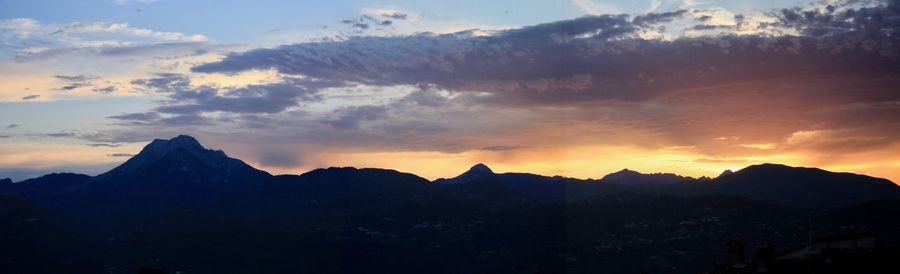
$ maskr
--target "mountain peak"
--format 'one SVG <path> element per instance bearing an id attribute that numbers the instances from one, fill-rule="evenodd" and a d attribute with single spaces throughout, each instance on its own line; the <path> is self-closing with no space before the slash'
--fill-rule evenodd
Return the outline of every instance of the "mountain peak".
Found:
<path id="1" fill-rule="evenodd" d="M 186 176 L 199 176 L 204 173 L 214 181 L 224 180 L 232 174 L 241 174 L 249 176 L 260 176 L 267 173 L 257 170 L 236 159 L 228 157 L 223 151 L 208 149 L 202 146 L 198 140 L 188 135 L 180 135 L 170 139 L 156 139 L 143 148 L 139 153 L 121 165 L 108 172 L 97 177 L 120 176 L 147 176 L 152 173 L 156 176 L 169 176 L 175 178 Z"/>
<path id="2" fill-rule="evenodd" d="M 726 176 L 734 173 L 731 169 L 728 169 L 724 170 L 720 175 L 719 174 L 717 178 L 720 177 Z"/>
<path id="3" fill-rule="evenodd" d="M 640 172 L 628 169 L 629 168 L 625 168 L 621 170 L 620 171 L 609 174 L 607 176 L 616 174 L 627 175 L 643 175 Z"/>
<path id="4" fill-rule="evenodd" d="M 198 140 L 193 137 L 186 135 L 180 135 L 168 140 L 162 139 L 155 139 L 143 149 L 141 153 L 148 152 L 156 150 L 164 149 L 171 149 L 182 148 L 192 150 L 205 150 L 205 148 L 200 144 Z"/>
<path id="5" fill-rule="evenodd" d="M 495 174 L 488 166 L 482 163 L 478 163 L 465 172 L 453 178 L 447 179 L 442 178 L 435 180 L 435 183 L 442 184 L 448 184 L 465 183 L 477 180 L 486 177 L 491 176 Z"/>
<path id="6" fill-rule="evenodd" d="M 482 163 L 478 163 L 470 168 L 467 172 L 467 173 L 472 172 L 486 174 L 493 174 L 494 172 L 486 165 Z"/>
<path id="7" fill-rule="evenodd" d="M 12 184 L 13 182 L 10 178 L 6 178 L 4 179 L 0 179 L 0 185 L 7 184 Z"/>

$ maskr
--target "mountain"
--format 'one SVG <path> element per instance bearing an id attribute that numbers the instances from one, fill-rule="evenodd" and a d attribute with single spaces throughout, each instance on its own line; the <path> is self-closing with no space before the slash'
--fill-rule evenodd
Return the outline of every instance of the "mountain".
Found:
<path id="1" fill-rule="evenodd" d="M 50 209 L 39 203 L 14 193 L 0 193 L 0 243 L 0 272 L 7 273 L 97 273 L 103 271 L 99 268 L 89 267 L 79 262 L 87 260 L 89 253 L 81 239 L 77 229 L 72 229 L 67 222 Z"/>
<path id="2" fill-rule="evenodd" d="M 635 171 L 627 169 L 622 169 L 624 170 L 609 174 L 600 179 L 601 182 L 608 183 L 630 185 L 649 185 L 664 184 L 685 183 L 697 181 L 695 178 L 682 176 L 670 173 L 659 173 L 645 174 Z"/>
<path id="3" fill-rule="evenodd" d="M 754 166 L 703 181 L 670 174 L 643 174 L 626 169 L 595 181 L 524 173 L 495 173 L 485 164 L 476 164 L 455 178 L 429 181 L 414 174 L 384 169 L 343 167 L 317 169 L 298 175 L 271 176 L 217 150 L 206 149 L 193 137 L 181 136 L 151 142 L 140 153 L 114 169 L 95 177 L 69 173 L 51 174 L 15 183 L 0 181 L 0 248 L 0 273 L 66 273 L 127 272 L 144 266 L 174 273 L 563 273 L 701 273 L 733 236 L 765 241 L 787 247 L 808 240 L 810 230 L 822 235 L 858 232 L 862 228 L 879 232 L 878 245 L 900 250 L 900 223 L 893 220 L 900 208 L 900 201 L 899 187 L 887 180 L 853 174 L 769 164 Z"/>
<path id="4" fill-rule="evenodd" d="M 271 175 L 266 172 L 256 169 L 237 159 L 229 157 L 221 150 L 213 150 L 204 148 L 195 138 L 185 135 L 181 135 L 168 140 L 156 139 L 142 149 L 140 153 L 131 158 L 121 165 L 107 172 L 97 176 L 93 181 L 115 181 L 132 183 L 154 181 L 177 181 L 181 183 L 202 184 L 254 183 Z"/>
<path id="5" fill-rule="evenodd" d="M 445 185 L 463 183 L 471 182 L 477 180 L 487 178 L 495 174 L 489 167 L 482 163 L 478 163 L 465 172 L 453 178 L 447 179 L 441 178 L 434 181 L 434 183 L 441 185 Z"/>
<path id="6" fill-rule="evenodd" d="M 74 191 L 84 188 L 92 177 L 88 175 L 72 173 L 53 173 L 30 179 L 9 185 L 13 189 L 22 194 L 33 198 L 37 200 L 47 202 L 54 197 L 68 197 Z M 52 202 L 50 204 L 56 204 Z"/>
<path id="7" fill-rule="evenodd" d="M 81 221 L 102 224 L 116 223 L 126 219 L 143 218 L 164 213 L 172 209 L 205 203 L 226 193 L 235 192 L 269 182 L 272 176 L 266 172 L 258 170 L 237 159 L 229 157 L 220 150 L 205 149 L 194 137 L 182 135 L 168 140 L 157 139 L 148 144 L 136 155 L 114 169 L 95 177 L 76 174 L 53 174 L 17 183 L 15 187 L 22 194 L 58 208 L 67 215 L 77 217 Z"/>
<path id="8" fill-rule="evenodd" d="M 546 176 L 528 173 L 495 173 L 487 166 L 483 164 L 476 164 L 465 172 L 453 178 L 447 179 L 438 179 L 433 182 L 440 185 L 477 184 L 497 184 L 524 195 L 529 198 L 544 202 L 559 202 L 579 200 L 601 193 L 608 192 L 621 191 L 619 186 L 608 184 L 601 184 L 593 180 L 583 180 L 558 176 Z"/>
<path id="9" fill-rule="evenodd" d="M 488 182 L 478 182 L 448 185 L 438 185 L 416 175 L 384 169 L 342 167 L 318 169 L 299 175 L 276 176 L 272 184 L 225 196 L 207 205 L 190 210 L 176 211 L 127 238 L 113 242 L 115 250 L 125 250 L 138 245 L 137 261 L 154 258 L 154 266 L 187 273 L 364 273 L 486 273 L 490 272 L 517 273 L 527 270 L 519 268 L 540 264 L 547 260 L 558 260 L 549 249 L 537 249 L 532 246 L 560 237 L 557 223 L 544 224 L 534 218 L 535 214 L 560 216 L 518 193 Z M 519 260 L 523 254 L 543 253 L 537 261 Z M 555 229 L 550 232 L 540 226 Z"/>
<path id="10" fill-rule="evenodd" d="M 715 192 L 741 195 L 759 201 L 797 207 L 841 207 L 861 204 L 868 201 L 900 199 L 900 187 L 889 180 L 856 174 L 831 172 L 816 168 L 794 167 L 776 164 L 763 164 L 750 166 L 732 173 L 726 173 L 714 179 L 709 189 Z"/>

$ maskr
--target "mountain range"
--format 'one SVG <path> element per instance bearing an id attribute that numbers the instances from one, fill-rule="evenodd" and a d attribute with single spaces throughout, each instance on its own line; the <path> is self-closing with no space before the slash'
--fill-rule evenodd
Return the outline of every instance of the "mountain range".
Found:
<path id="1" fill-rule="evenodd" d="M 0 180 L 0 236 L 7 244 L 0 248 L 0 273 L 41 273 L 114 271 L 130 273 L 142 266 L 191 273 L 267 273 L 302 272 L 327 273 L 444 272 L 448 273 L 529 272 L 533 273 L 586 272 L 641 273 L 676 268 L 697 270 L 710 259 L 710 243 L 721 244 L 734 234 L 785 242 L 803 237 L 803 219 L 814 215 L 825 220 L 819 230 L 836 232 L 854 226 L 893 232 L 897 224 L 841 217 L 861 207 L 887 207 L 877 212 L 893 213 L 900 205 L 900 187 L 888 180 L 855 174 L 773 164 L 756 165 L 712 178 L 694 178 L 665 173 L 645 174 L 625 169 L 597 180 L 519 173 L 496 173 L 484 164 L 478 164 L 456 177 L 431 181 L 415 175 L 392 170 L 351 167 L 318 169 L 299 175 L 271 175 L 217 150 L 205 149 L 195 138 L 183 135 L 167 140 L 154 140 L 139 153 L 111 171 L 95 176 L 67 173 L 51 174 L 14 183 L 8 179 Z M 648 264 L 623 255 L 650 254 L 665 261 Z M 886 233 L 889 244 L 897 233 Z M 705 219 L 718 221 L 697 227 Z M 672 223 L 692 224 L 672 228 Z"/>

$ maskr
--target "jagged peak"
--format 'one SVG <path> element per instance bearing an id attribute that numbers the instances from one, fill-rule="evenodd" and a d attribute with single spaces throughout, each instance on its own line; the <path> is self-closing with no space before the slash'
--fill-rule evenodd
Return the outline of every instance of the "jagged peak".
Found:
<path id="1" fill-rule="evenodd" d="M 175 137 L 167 140 L 163 139 L 155 139 L 141 151 L 148 151 L 160 149 L 168 149 L 179 148 L 205 150 L 198 140 L 193 137 L 186 135 L 179 135 Z"/>
<path id="2" fill-rule="evenodd" d="M 664 184 L 695 180 L 694 178 L 671 173 L 643 173 L 625 168 L 622 170 L 612 173 L 606 175 L 599 180 L 603 181 L 617 183 L 640 184 Z"/>
<path id="3" fill-rule="evenodd" d="M 198 140 L 188 135 L 179 135 L 170 139 L 155 139 L 143 148 L 140 153 L 131 158 L 124 163 L 106 173 L 99 175 L 98 178 L 102 179 L 109 176 L 126 174 L 134 170 L 146 169 L 150 165 L 157 163 L 166 159 L 179 159 L 174 162 L 170 161 L 166 163 L 178 166 L 179 169 L 184 170 L 192 169 L 192 165 L 198 163 L 203 163 L 208 166 L 225 168 L 232 165 L 247 165 L 241 161 L 228 157 L 223 151 L 208 149 L 202 146 Z M 179 162 L 189 158 L 200 160 L 191 164 L 184 162 Z M 188 154 L 190 157 L 185 158 Z"/>

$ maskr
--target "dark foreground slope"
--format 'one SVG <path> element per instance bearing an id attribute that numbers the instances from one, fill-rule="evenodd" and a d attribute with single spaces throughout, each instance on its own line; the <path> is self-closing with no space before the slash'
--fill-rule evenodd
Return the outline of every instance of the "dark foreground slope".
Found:
<path id="1" fill-rule="evenodd" d="M 134 273 L 139 267 L 185 273 L 701 273 L 709 269 L 709 261 L 724 261 L 725 243 L 738 236 L 751 244 L 757 240 L 773 243 L 781 250 L 801 244 L 810 237 L 876 232 L 880 254 L 892 254 L 900 247 L 897 186 L 885 180 L 857 175 L 775 165 L 753 166 L 719 178 L 699 180 L 668 174 L 621 173 L 606 180 L 585 180 L 520 173 L 495 173 L 482 164 L 455 178 L 431 182 L 416 175 L 383 169 L 327 168 L 296 175 L 270 176 L 216 150 L 207 150 L 192 138 L 183 136 L 168 140 L 155 140 L 133 159 L 103 175 L 53 174 L 18 183 L 0 182 L 0 227 L 5 245 L 0 246 L 0 273 L 96 273 L 101 272 Z M 886 266 L 883 273 L 896 273 L 897 269 Z"/>

